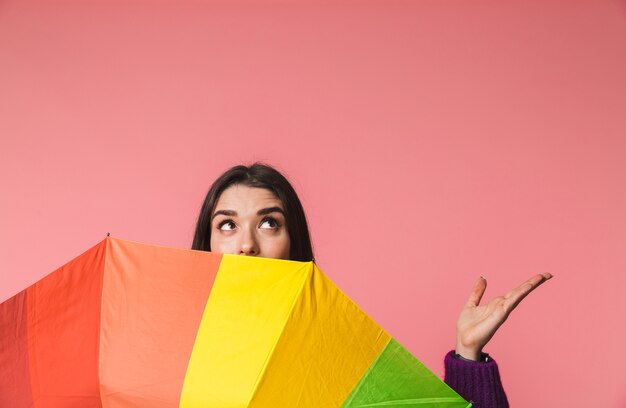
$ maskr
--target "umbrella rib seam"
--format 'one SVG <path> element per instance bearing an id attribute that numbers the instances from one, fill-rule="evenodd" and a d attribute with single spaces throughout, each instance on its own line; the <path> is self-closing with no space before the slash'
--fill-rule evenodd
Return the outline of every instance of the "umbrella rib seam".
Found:
<path id="1" fill-rule="evenodd" d="M 248 399 L 247 406 L 250 407 L 257 393 L 259 385 L 264 376 L 270 361 L 278 344 L 282 338 L 287 324 L 293 313 L 295 306 L 299 300 L 306 283 L 309 281 L 312 276 L 314 268 L 313 267 L 313 262 L 309 262 L 305 265 L 308 270 L 305 276 L 302 280 L 302 282 L 292 303 L 289 309 L 289 313 L 286 314 L 286 318 L 279 335 L 278 335 L 276 340 L 271 349 L 270 349 L 257 378 L 252 389 L 250 396 Z"/>

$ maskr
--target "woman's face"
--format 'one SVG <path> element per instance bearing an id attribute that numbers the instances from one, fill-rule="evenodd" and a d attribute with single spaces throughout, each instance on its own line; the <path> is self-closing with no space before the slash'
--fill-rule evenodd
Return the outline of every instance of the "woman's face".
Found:
<path id="1" fill-rule="evenodd" d="M 290 249 L 290 241 L 285 221 L 283 203 L 270 190 L 240 185 L 234 185 L 223 191 L 218 200 L 212 215 L 210 247 L 215 252 L 282 259 L 289 259 Z"/>

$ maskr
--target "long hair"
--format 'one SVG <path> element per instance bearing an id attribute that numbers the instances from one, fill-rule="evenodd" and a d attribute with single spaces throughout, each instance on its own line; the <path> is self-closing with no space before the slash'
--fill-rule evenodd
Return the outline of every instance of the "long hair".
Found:
<path id="1" fill-rule="evenodd" d="M 293 187 L 283 175 L 271 166 L 259 163 L 255 163 L 250 166 L 239 165 L 231 168 L 221 175 L 212 185 L 207 194 L 200 211 L 193 240 L 192 249 L 210 251 L 211 229 L 211 217 L 220 196 L 229 186 L 238 185 L 267 189 L 280 199 L 284 207 L 286 225 L 290 241 L 290 259 L 297 261 L 314 261 L 313 251 L 306 217 L 301 203 Z"/>

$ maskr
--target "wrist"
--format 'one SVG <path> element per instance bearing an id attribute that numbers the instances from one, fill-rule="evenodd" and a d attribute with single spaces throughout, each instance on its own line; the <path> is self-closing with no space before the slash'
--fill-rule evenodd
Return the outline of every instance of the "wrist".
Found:
<path id="1" fill-rule="evenodd" d="M 457 356 L 464 360 L 473 361 L 482 361 L 482 355 L 483 357 L 482 349 L 478 348 L 469 347 L 465 347 L 461 344 L 457 343 L 457 346 L 455 350 L 455 356 Z"/>

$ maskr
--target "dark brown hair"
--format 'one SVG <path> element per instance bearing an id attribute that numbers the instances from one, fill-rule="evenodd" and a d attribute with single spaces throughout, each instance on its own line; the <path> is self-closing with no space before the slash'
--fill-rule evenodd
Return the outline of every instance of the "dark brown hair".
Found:
<path id="1" fill-rule="evenodd" d="M 244 185 L 250 187 L 263 188 L 269 190 L 282 202 L 284 209 L 286 226 L 290 240 L 290 259 L 297 261 L 310 261 L 314 259 L 308 226 L 302 205 L 293 187 L 283 175 L 271 166 L 259 163 L 255 163 L 250 166 L 239 165 L 231 168 L 221 175 L 211 186 L 206 196 L 199 215 L 193 240 L 192 249 L 210 251 L 211 227 L 211 217 L 219 198 L 224 190 L 233 185 Z"/>

